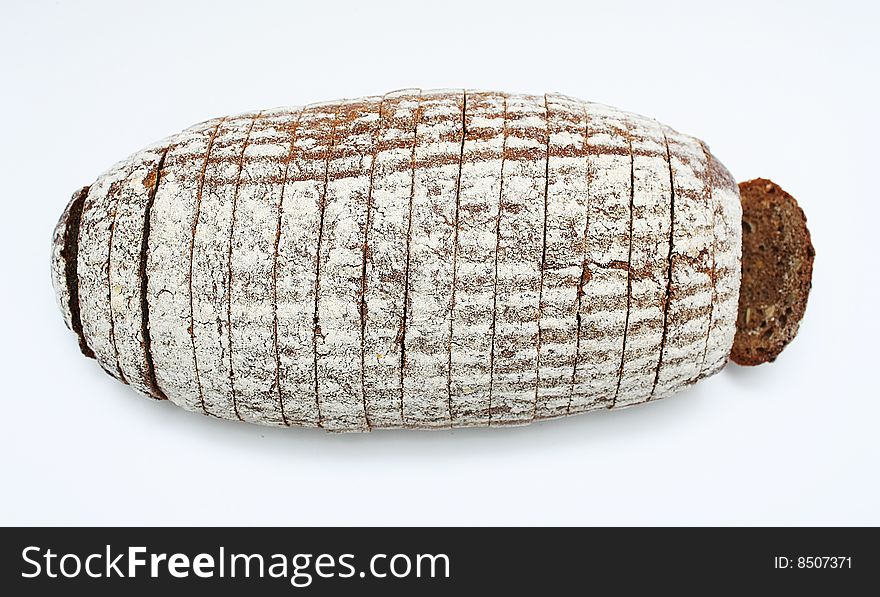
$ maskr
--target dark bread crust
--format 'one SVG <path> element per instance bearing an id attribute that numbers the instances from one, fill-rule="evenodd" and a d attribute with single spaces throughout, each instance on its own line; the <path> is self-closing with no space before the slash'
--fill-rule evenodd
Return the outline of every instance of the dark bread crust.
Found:
<path id="1" fill-rule="evenodd" d="M 758 178 L 739 184 L 743 213 L 742 279 L 735 337 L 730 357 L 738 365 L 756 365 L 773 361 L 796 335 L 806 307 L 811 284 L 813 262 L 815 254 L 804 214 L 794 198 L 770 180 Z"/>

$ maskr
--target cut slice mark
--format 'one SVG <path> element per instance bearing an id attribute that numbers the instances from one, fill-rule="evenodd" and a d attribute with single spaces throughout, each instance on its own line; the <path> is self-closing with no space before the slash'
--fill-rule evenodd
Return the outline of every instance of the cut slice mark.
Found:
<path id="1" fill-rule="evenodd" d="M 448 407 L 451 429 L 453 425 L 452 402 L 452 374 L 453 324 L 456 299 L 457 273 L 457 267 L 459 247 L 460 195 L 462 171 L 465 144 L 467 132 L 466 122 L 467 104 L 467 90 L 464 88 L 462 98 L 461 138 L 455 196 L 455 212 L 454 219 L 453 242 L 452 286 L 451 295 L 449 323 L 447 377 Z"/>
<path id="2" fill-rule="evenodd" d="M 494 359 L 496 328 L 497 308 L 498 264 L 498 252 L 500 244 L 500 225 L 502 213 L 502 203 L 505 159 L 508 136 L 507 115 L 508 108 L 507 103 L 507 96 L 503 94 L 503 133 L 502 152 L 499 182 L 499 191 L 495 233 L 496 237 L 496 242 L 494 256 L 494 271 L 493 294 L 492 317 L 490 333 L 490 358 L 489 367 L 490 371 L 487 425 L 491 427 L 492 411 L 492 402 L 494 386 Z"/>
<path id="3" fill-rule="evenodd" d="M 361 269 L 360 292 L 358 300 L 360 320 L 360 376 L 363 414 L 368 430 L 372 430 L 372 424 L 370 420 L 367 405 L 366 377 L 365 373 L 366 363 L 365 345 L 367 312 L 366 296 L 367 292 L 367 265 L 369 254 L 369 230 L 372 223 L 374 174 L 379 151 L 379 141 L 382 137 L 382 132 L 384 128 L 383 108 L 387 94 L 379 101 L 378 112 L 379 116 L 378 121 L 373 130 L 371 141 L 373 150 L 370 168 L 367 194 Z"/>
<path id="4" fill-rule="evenodd" d="M 233 350 L 231 316 L 233 278 L 232 273 L 232 261 L 233 239 L 236 222 L 236 209 L 244 162 L 244 157 L 255 123 L 263 115 L 261 110 L 251 121 L 243 144 L 239 159 L 237 179 L 233 195 L 230 230 L 228 243 L 227 264 L 227 330 L 229 349 L 229 366 L 230 388 L 234 411 L 238 420 L 243 421 L 239 411 L 235 389 L 233 360 L 232 356 Z"/>
<path id="5" fill-rule="evenodd" d="M 68 308 L 71 314 L 71 323 L 72 329 L 77 336 L 80 350 L 86 357 L 95 358 L 95 354 L 88 345 L 83 330 L 80 312 L 77 268 L 79 231 L 85 199 L 88 194 L 90 187 L 85 185 L 78 193 L 71 205 L 67 223 L 64 234 L 62 253 L 65 269 L 64 273 L 68 294 Z"/>
<path id="6" fill-rule="evenodd" d="M 711 262 L 710 279 L 712 283 L 712 297 L 710 301 L 709 319 L 706 334 L 705 343 L 700 365 L 695 376 L 690 383 L 694 383 L 704 376 L 707 354 L 714 316 L 714 310 L 718 295 L 716 266 L 717 244 L 718 240 L 716 234 L 717 216 L 713 193 L 713 183 L 711 169 L 711 160 L 709 152 L 704 142 L 699 141 L 706 163 L 704 178 L 708 204 L 711 210 L 712 239 Z"/>
<path id="7" fill-rule="evenodd" d="M 276 369 L 275 376 L 275 383 L 282 420 L 285 426 L 291 426 L 286 414 L 281 387 L 280 372 L 281 367 L 278 334 L 277 282 L 278 278 L 278 257 L 282 226 L 282 217 L 284 205 L 284 193 L 288 176 L 290 162 L 294 153 L 299 126 L 302 118 L 303 109 L 301 109 L 291 129 L 290 147 L 284 162 L 284 173 L 281 185 L 281 194 L 277 208 L 278 213 L 273 251 L 272 274 L 272 302 L 273 324 L 273 346 Z"/>
<path id="8" fill-rule="evenodd" d="M 663 318 L 660 348 L 651 393 L 645 402 L 652 400 L 655 395 L 664 356 L 668 331 L 668 316 L 671 299 L 671 293 L 673 274 L 673 246 L 675 227 L 675 192 L 674 175 L 668 138 L 664 130 L 663 135 L 669 172 L 670 190 L 670 218 L 669 245 L 667 259 L 667 281 L 663 312 Z"/>
<path id="9" fill-rule="evenodd" d="M 541 355 L 542 333 L 541 321 L 543 312 L 543 300 L 544 280 L 546 267 L 547 243 L 548 200 L 549 186 L 550 137 L 551 136 L 549 103 L 546 92 L 544 98 L 546 133 L 544 180 L 544 190 L 543 203 L 544 207 L 542 237 L 542 252 L 541 256 L 537 320 L 536 365 L 535 392 L 531 420 L 535 419 L 537 414 L 538 396 L 541 383 Z"/>
<path id="10" fill-rule="evenodd" d="M 575 345 L 575 350 L 571 381 L 571 387 L 568 404 L 566 408 L 566 416 L 570 415 L 574 394 L 581 341 L 582 323 L 581 312 L 584 287 L 590 278 L 589 259 L 590 200 L 591 180 L 589 164 L 586 165 L 585 188 L 587 202 L 586 209 L 581 275 L 579 279 L 576 295 L 576 327 L 577 333 Z M 584 109 L 584 121 L 585 125 L 583 147 L 584 159 L 589 160 L 589 113 L 585 104 Z"/>
<path id="11" fill-rule="evenodd" d="M 213 148 L 214 142 L 221 126 L 227 117 L 223 116 L 217 124 L 209 139 L 198 182 L 194 215 L 192 225 L 192 232 L 189 253 L 188 287 L 190 314 L 189 333 L 192 345 L 194 369 L 201 409 L 205 415 L 211 415 L 206 408 L 199 371 L 198 356 L 195 342 L 194 323 L 194 306 L 192 285 L 195 238 L 200 214 L 204 183 L 208 162 Z"/>
<path id="12" fill-rule="evenodd" d="M 144 216 L 144 222 L 140 256 L 141 308 L 141 324 L 145 355 L 147 379 L 147 386 L 158 399 L 167 400 L 167 397 L 157 382 L 154 363 L 152 355 L 149 317 L 148 292 L 147 261 L 151 223 L 151 212 L 159 186 L 164 165 L 168 150 L 166 149 L 161 156 L 157 165 L 155 182 L 149 194 Z"/>
<path id="13" fill-rule="evenodd" d="M 318 427 L 323 427 L 323 416 L 321 408 L 319 389 L 317 338 L 321 332 L 318 313 L 320 284 L 320 268 L 324 223 L 326 195 L 329 182 L 329 165 L 336 140 L 336 130 L 341 104 L 335 107 L 333 121 L 331 126 L 330 141 L 329 147 L 325 147 L 323 186 L 319 201 L 319 223 L 315 262 L 314 306 L 313 317 L 313 355 L 314 387 L 318 422 Z"/>
<path id="14" fill-rule="evenodd" d="M 401 397 L 400 410 L 402 424 L 406 427 L 406 423 L 404 401 L 405 395 L 403 390 L 406 358 L 406 325 L 409 307 L 409 274 L 411 251 L 413 209 L 415 185 L 416 153 L 418 142 L 418 125 L 421 119 L 421 104 L 422 100 L 421 91 L 419 97 L 414 115 L 412 151 L 411 156 L 411 183 L 410 187 L 406 242 L 407 242 L 404 275 L 404 290 L 400 339 L 400 393 Z"/>
<path id="15" fill-rule="evenodd" d="M 616 388 L 614 396 L 611 403 L 608 407 L 609 409 L 614 408 L 617 402 L 620 390 L 623 374 L 626 355 L 627 343 L 632 297 L 632 263 L 633 241 L 633 218 L 634 196 L 634 185 L 635 181 L 634 172 L 634 158 L 632 144 L 632 133 L 630 124 L 627 121 L 627 138 L 630 154 L 630 172 L 629 215 L 628 259 L 626 268 L 627 276 L 627 288 L 626 309 L 624 325 L 624 333 Z"/>

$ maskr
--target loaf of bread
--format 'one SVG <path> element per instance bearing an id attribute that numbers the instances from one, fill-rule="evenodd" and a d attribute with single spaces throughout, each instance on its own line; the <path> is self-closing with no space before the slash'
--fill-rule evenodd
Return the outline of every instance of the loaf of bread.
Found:
<path id="1" fill-rule="evenodd" d="M 144 394 L 206 415 L 269 425 L 316 426 L 333 431 L 516 425 L 603 408 L 620 408 L 662 398 L 724 368 L 733 347 L 741 305 L 742 210 L 738 185 L 703 142 L 642 116 L 556 94 L 536 96 L 479 91 L 406 89 L 381 96 L 256 112 L 205 121 L 128 157 L 73 196 L 55 230 L 52 255 L 53 284 L 65 322 L 78 336 L 82 352 L 95 358 L 104 370 Z M 787 332 L 762 361 L 751 333 L 748 364 L 773 359 L 794 334 L 804 310 L 788 311 Z"/>

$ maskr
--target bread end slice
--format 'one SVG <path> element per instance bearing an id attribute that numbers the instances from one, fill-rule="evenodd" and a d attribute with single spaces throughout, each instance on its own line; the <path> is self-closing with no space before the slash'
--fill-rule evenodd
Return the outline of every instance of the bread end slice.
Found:
<path id="1" fill-rule="evenodd" d="M 742 277 L 735 337 L 730 357 L 738 365 L 757 365 L 773 361 L 796 335 L 805 310 L 811 286 L 813 263 L 815 253 L 807 227 L 805 215 L 794 198 L 770 180 L 759 178 L 739 184 L 743 214 L 742 219 L 743 232 Z"/>

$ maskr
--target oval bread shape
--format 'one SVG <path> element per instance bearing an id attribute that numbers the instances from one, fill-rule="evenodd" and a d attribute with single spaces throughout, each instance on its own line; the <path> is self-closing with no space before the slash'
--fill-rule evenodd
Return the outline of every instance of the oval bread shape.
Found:
<path id="1" fill-rule="evenodd" d="M 73 196 L 53 233 L 52 281 L 66 324 L 77 333 L 85 355 L 95 357 L 104 370 L 144 394 L 206 415 L 267 425 L 321 427 L 329 431 L 517 425 L 602 408 L 621 408 L 662 398 L 723 368 L 735 335 L 741 266 L 741 210 L 738 186 L 703 142 L 645 117 L 558 94 L 537 96 L 484 91 L 407 89 L 373 97 L 262 111 L 205 121 L 128 157 Z"/>

